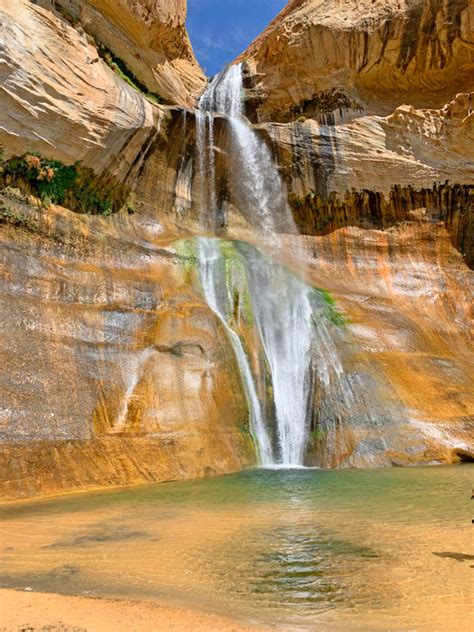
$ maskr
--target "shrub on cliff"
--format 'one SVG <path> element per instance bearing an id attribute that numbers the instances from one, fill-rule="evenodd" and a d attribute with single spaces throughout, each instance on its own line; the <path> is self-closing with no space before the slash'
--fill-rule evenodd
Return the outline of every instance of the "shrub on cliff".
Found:
<path id="1" fill-rule="evenodd" d="M 72 165 L 65 165 L 58 160 L 45 158 L 33 151 L 5 161 L 1 160 L 0 176 L 3 186 L 13 184 L 27 190 L 40 198 L 47 207 L 51 203 L 59 204 L 73 210 L 85 213 L 108 215 L 112 212 L 113 206 L 111 192 L 107 190 L 99 190 L 97 183 L 88 170 L 83 170 L 78 161 Z"/>

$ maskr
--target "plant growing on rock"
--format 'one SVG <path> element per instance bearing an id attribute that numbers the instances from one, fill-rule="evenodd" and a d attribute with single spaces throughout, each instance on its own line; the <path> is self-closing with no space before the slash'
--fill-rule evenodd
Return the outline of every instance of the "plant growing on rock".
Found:
<path id="1" fill-rule="evenodd" d="M 11 223 L 15 225 L 26 225 L 30 222 L 29 218 L 22 214 L 16 212 L 7 207 L 0 203 L 0 222 L 6 221 Z"/>
<path id="2" fill-rule="evenodd" d="M 348 324 L 348 320 L 342 312 L 338 308 L 335 299 L 329 291 L 321 288 L 315 288 L 314 292 L 319 301 L 323 300 L 323 308 L 322 313 L 324 317 L 337 327 L 342 327 Z"/>
<path id="3" fill-rule="evenodd" d="M 94 40 L 95 45 L 100 56 L 115 73 L 118 76 L 136 91 L 142 94 L 147 100 L 156 105 L 167 103 L 160 95 L 150 92 L 147 88 L 133 73 L 128 67 L 123 60 L 118 57 L 109 49 L 101 43 L 99 43 Z"/>
<path id="4" fill-rule="evenodd" d="M 21 156 L 12 158 L 1 163 L 0 183 L 2 187 L 13 184 L 40 198 L 45 206 L 55 203 L 79 212 L 93 214 L 110 215 L 113 210 L 112 191 L 99 189 L 98 185 L 90 171 L 82 169 L 79 162 L 69 165 L 65 165 L 59 160 L 45 158 L 34 152 L 27 152 Z"/>

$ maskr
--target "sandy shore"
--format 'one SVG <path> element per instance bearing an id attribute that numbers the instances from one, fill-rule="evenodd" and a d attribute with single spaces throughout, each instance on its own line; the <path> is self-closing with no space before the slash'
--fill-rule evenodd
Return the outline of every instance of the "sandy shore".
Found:
<path id="1" fill-rule="evenodd" d="M 220 616 L 186 609 L 152 604 L 148 602 L 135 602 L 126 600 L 78 597 L 44 593 L 27 592 L 2 589 L 0 593 L 0 632 L 81 632 L 242 632 L 263 632 L 263 628 L 255 627 L 247 627 Z"/>

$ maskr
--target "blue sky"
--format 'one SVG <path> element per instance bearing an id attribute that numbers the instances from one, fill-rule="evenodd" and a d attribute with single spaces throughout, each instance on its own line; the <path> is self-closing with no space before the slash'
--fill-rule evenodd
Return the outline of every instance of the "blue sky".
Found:
<path id="1" fill-rule="evenodd" d="M 259 34 L 287 3 L 287 0 L 188 0 L 188 10 L 187 27 L 195 53 L 206 74 L 212 76 L 221 70 L 251 43 L 255 37 Z"/>

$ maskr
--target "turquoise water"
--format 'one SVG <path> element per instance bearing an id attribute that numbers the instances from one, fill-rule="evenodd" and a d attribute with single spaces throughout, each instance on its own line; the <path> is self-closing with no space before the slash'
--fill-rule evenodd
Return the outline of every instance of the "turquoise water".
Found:
<path id="1" fill-rule="evenodd" d="M 441 467 L 369 470 L 252 470 L 220 478 L 86 494 L 7 506 L 0 510 L 2 526 L 0 586 L 51 592 L 175 601 L 287 630 L 340 629 L 382 630 L 397 629 L 462 629 L 468 621 L 474 563 L 471 529 L 473 465 Z"/>

